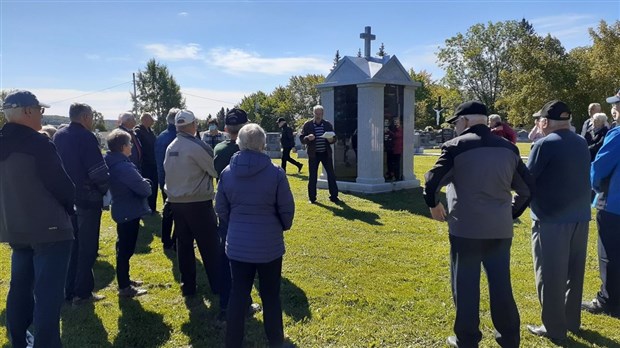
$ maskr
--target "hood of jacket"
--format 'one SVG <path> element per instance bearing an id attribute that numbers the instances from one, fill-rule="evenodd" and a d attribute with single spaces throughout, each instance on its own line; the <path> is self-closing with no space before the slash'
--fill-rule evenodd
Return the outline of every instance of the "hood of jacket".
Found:
<path id="1" fill-rule="evenodd" d="M 122 153 L 118 152 L 110 152 L 108 151 L 105 156 L 105 161 L 108 167 L 110 168 L 116 164 L 121 162 L 128 161 L 129 161 L 129 158 Z"/>
<path id="2" fill-rule="evenodd" d="M 243 150 L 233 155 L 230 162 L 230 171 L 234 176 L 241 177 L 248 177 L 253 176 L 272 164 L 271 160 L 268 155 L 254 151 L 248 150 Z"/>

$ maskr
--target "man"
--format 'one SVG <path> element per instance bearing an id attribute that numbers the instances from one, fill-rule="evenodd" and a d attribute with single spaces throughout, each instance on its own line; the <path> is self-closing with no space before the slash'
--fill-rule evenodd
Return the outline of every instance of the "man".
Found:
<path id="1" fill-rule="evenodd" d="M 203 133 L 202 137 L 202 141 L 209 145 L 213 149 L 218 144 L 226 139 L 225 134 L 218 130 L 218 123 L 217 118 L 211 118 L 207 120 L 207 124 L 208 130 Z"/>
<path id="2" fill-rule="evenodd" d="M 298 168 L 298 173 L 302 171 L 303 164 L 293 159 L 290 155 L 291 151 L 295 146 L 293 131 L 288 125 L 284 118 L 280 117 L 277 121 L 277 125 L 281 130 L 281 136 L 280 140 L 282 148 L 282 159 L 281 166 L 286 173 L 286 167 L 288 161 Z"/>
<path id="3" fill-rule="evenodd" d="M 178 260 L 181 276 L 181 288 L 184 296 L 193 296 L 196 291 L 196 264 L 194 252 L 194 240 L 195 240 L 203 262 L 213 294 L 219 294 L 218 280 L 219 276 L 218 254 L 219 240 L 217 232 L 217 221 L 213 207 L 214 190 L 213 178 L 217 177 L 213 162 L 212 148 L 194 137 L 197 127 L 197 121 L 193 113 L 188 110 L 180 110 L 175 117 L 175 124 L 177 128 L 177 138 L 167 147 L 164 163 L 165 175 L 165 189 L 172 208 L 177 238 L 177 250 Z"/>
<path id="4" fill-rule="evenodd" d="M 620 121 L 620 89 L 617 94 L 613 96 L 607 98 L 606 101 L 612 105 L 611 113 L 613 121 L 609 129 L 617 127 Z"/>
<path id="5" fill-rule="evenodd" d="M 139 143 L 142 145 L 142 176 L 150 180 L 152 192 L 148 199 L 148 203 L 150 208 L 153 213 L 156 213 L 157 189 L 158 185 L 157 167 L 155 159 L 155 148 L 156 136 L 150 127 L 155 123 L 150 113 L 142 113 L 140 120 L 141 124 L 135 127 L 134 131 Z"/>
<path id="6" fill-rule="evenodd" d="M 533 334 L 546 337 L 556 344 L 562 344 L 566 341 L 567 331 L 578 332 L 581 319 L 580 314 L 587 246 L 588 228 L 591 213 L 589 205 L 590 199 L 590 185 L 589 180 L 590 154 L 585 140 L 570 130 L 571 111 L 563 101 L 553 100 L 544 105 L 540 113 L 539 127 L 546 136 L 533 144 L 527 165 L 536 182 L 536 194 L 531 202 L 532 232 L 532 246 L 537 290 L 542 309 L 542 326 L 527 325 L 528 330 Z"/>
<path id="7" fill-rule="evenodd" d="M 73 229 L 69 215 L 74 213 L 75 188 L 65 170 L 53 144 L 45 135 L 40 134 L 42 115 L 47 105 L 40 103 L 33 93 L 21 90 L 13 92 L 6 96 L 2 108 L 7 121 L 0 131 L 0 218 L 0 242 L 9 243 L 12 249 L 10 286 L 6 306 L 6 326 L 11 347 L 22 348 L 35 344 L 39 347 L 61 347 L 59 322 L 63 297 L 64 281 L 66 276 L 73 236 Z M 27 330 L 32 323 L 34 327 L 34 338 Z"/>
<path id="8" fill-rule="evenodd" d="M 143 160 L 142 145 L 133 130 L 136 125 L 136 120 L 134 115 L 130 112 L 124 112 L 119 115 L 119 124 L 118 128 L 125 131 L 131 136 L 132 150 L 131 156 L 129 158 L 136 166 L 141 173 L 142 170 L 142 162 Z"/>
<path id="9" fill-rule="evenodd" d="M 601 105 L 598 103 L 590 103 L 588 107 L 588 116 L 589 116 L 584 123 L 582 127 L 581 134 L 581 136 L 586 137 L 586 134 L 590 131 L 592 127 L 593 117 L 596 113 L 600 113 L 601 111 Z"/>
<path id="10" fill-rule="evenodd" d="M 480 265 L 484 266 L 489 284 L 491 314 L 496 331 L 496 341 L 503 347 L 518 347 L 520 342 L 520 317 L 513 297 L 510 276 L 510 251 L 513 234 L 513 220 L 520 216 L 526 208 L 532 193 L 533 181 L 521 159 L 516 146 L 491 133 L 487 125 L 487 107 L 478 101 L 470 101 L 457 106 L 454 116 L 446 120 L 455 125 L 457 137 L 443 144 L 441 154 L 435 166 L 425 175 L 426 181 L 424 197 L 433 218 L 439 221 L 448 221 L 451 259 L 451 282 L 456 311 L 454 327 L 455 336 L 448 337 L 448 344 L 453 347 L 477 347 L 482 337 L 479 327 Z M 448 215 L 439 199 L 439 190 L 447 184 Z M 511 189 L 517 192 L 514 201 L 511 195 Z"/>
<path id="11" fill-rule="evenodd" d="M 516 144 L 517 139 L 517 135 L 513 129 L 506 123 L 502 121 L 501 116 L 497 114 L 493 114 L 489 116 L 488 121 L 489 128 L 491 128 L 491 132 L 494 134 L 504 138 L 511 142 L 511 143 Z"/>
<path id="12" fill-rule="evenodd" d="M 93 294 L 94 282 L 93 267 L 97 257 L 98 251 L 103 198 L 109 187 L 109 172 L 102 155 L 98 140 L 92 132 L 93 126 L 93 110 L 89 105 L 81 103 L 74 103 L 69 108 L 70 125 L 59 130 L 55 135 L 53 141 L 57 148 L 65 169 L 74 183 L 76 188 L 75 204 L 76 208 L 76 216 L 73 221 L 75 225 L 75 239 L 71 255 L 65 290 L 65 298 L 77 304 L 89 301 L 97 301 L 103 299 L 103 295 Z"/>
<path id="13" fill-rule="evenodd" d="M 317 183 L 319 162 L 323 167 L 327 175 L 329 192 L 331 201 L 337 204 L 341 202 L 338 196 L 338 191 L 333 164 L 331 144 L 336 143 L 336 137 L 331 137 L 327 138 L 322 136 L 327 132 L 333 132 L 334 130 L 331 123 L 323 119 L 324 109 L 321 105 L 315 105 L 313 109 L 314 118 L 308 121 L 303 125 L 301 134 L 299 136 L 302 143 L 307 145 L 307 150 L 309 161 L 309 175 L 308 188 L 309 202 L 313 205 L 316 201 L 317 195 L 317 191 L 316 187 Z"/>
<path id="14" fill-rule="evenodd" d="M 157 138 L 155 144 L 155 157 L 157 169 L 158 180 L 162 195 L 163 203 L 161 229 L 161 238 L 164 250 L 176 250 L 176 236 L 172 233 L 173 221 L 173 217 L 170 203 L 167 199 L 167 195 L 164 188 L 165 178 L 164 161 L 167 147 L 176 137 L 177 133 L 175 123 L 175 116 L 181 110 L 177 108 L 171 108 L 168 113 L 167 118 L 167 129 L 162 132 Z"/>
<path id="15" fill-rule="evenodd" d="M 599 235 L 598 244 L 599 270 L 602 283 L 601 288 L 594 300 L 582 303 L 582 309 L 595 314 L 606 314 L 620 318 L 620 233 L 618 233 L 620 224 L 620 128 L 615 127 L 608 132 L 600 149 L 591 167 L 591 183 L 596 195 L 594 205 L 597 209 L 596 221 Z M 620 104 L 620 90 L 617 95 L 606 99 L 616 106 Z"/>

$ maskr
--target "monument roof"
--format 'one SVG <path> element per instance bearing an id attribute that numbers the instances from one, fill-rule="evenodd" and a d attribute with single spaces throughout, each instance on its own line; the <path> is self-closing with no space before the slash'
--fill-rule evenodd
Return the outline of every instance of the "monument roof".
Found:
<path id="1" fill-rule="evenodd" d="M 324 83 L 318 84 L 317 88 L 323 88 L 348 85 L 369 84 L 375 83 L 401 85 L 419 87 L 421 84 L 412 80 L 407 72 L 399 61 L 396 56 L 372 57 L 357 57 L 345 56 L 340 60 L 336 66 L 326 78 Z"/>

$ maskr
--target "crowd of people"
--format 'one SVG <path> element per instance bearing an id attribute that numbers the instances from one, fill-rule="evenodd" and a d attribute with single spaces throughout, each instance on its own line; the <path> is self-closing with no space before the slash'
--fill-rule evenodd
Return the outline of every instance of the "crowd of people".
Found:
<path id="1" fill-rule="evenodd" d="M 289 158 L 294 144 L 293 132 L 283 117 L 276 121 L 282 132 L 282 165 L 277 167 L 265 153 L 266 133 L 259 125 L 249 122 L 246 112 L 235 107 L 225 115 L 225 134 L 214 124 L 200 137 L 197 118 L 191 110 L 170 109 L 167 116 L 167 129 L 157 136 L 151 128 L 154 122 L 151 113 L 141 114 L 139 126 L 133 112 L 119 114 L 119 126 L 106 137 L 108 151 L 104 156 L 93 131 L 93 108 L 85 103 L 73 103 L 69 110 L 70 125 L 59 129 L 42 129 L 42 116 L 47 106 L 29 91 L 16 91 L 6 96 L 2 107 L 8 123 L 0 130 L 0 240 L 12 247 L 11 279 L 7 305 L 7 330 L 12 346 L 60 347 L 59 322 L 63 299 L 76 306 L 105 299 L 94 291 L 93 267 L 98 254 L 102 210 L 111 195 L 111 216 L 117 227 L 116 270 L 119 297 L 134 297 L 148 294 L 141 280 L 130 277 L 130 260 L 135 251 L 142 217 L 156 212 L 158 187 L 164 200 L 161 216 L 161 240 L 164 250 L 177 252 L 182 296 L 191 297 L 197 295 L 195 244 L 203 263 L 212 294 L 220 299 L 218 320 L 226 323 L 226 347 L 240 347 L 243 343 L 245 318 L 248 313 L 263 310 L 265 332 L 271 347 L 285 344 L 280 296 L 282 262 L 285 249 L 283 233 L 292 227 L 296 204 L 286 176 L 287 161 L 301 171 L 304 165 Z M 476 100 L 460 104 L 447 122 L 454 124 L 458 137 L 443 144 L 438 162 L 425 176 L 424 198 L 434 219 L 448 222 L 450 234 L 451 278 L 456 311 L 455 336 L 448 337 L 448 344 L 455 347 L 477 346 L 482 336 L 479 329 L 480 265 L 484 267 L 489 284 L 491 311 L 498 344 L 506 348 L 520 345 L 520 320 L 510 281 L 510 253 L 514 221 L 530 206 L 532 219 L 532 249 L 542 325 L 527 325 L 529 331 L 558 343 L 564 342 L 568 331 L 579 331 L 581 310 L 620 317 L 620 234 L 620 127 L 612 128 L 597 103 L 591 105 L 591 115 L 582 137 L 570 130 L 571 112 L 567 104 L 554 99 L 534 114 L 538 135 L 525 165 L 515 144 L 514 133 L 499 115 L 488 115 L 486 106 Z M 313 108 L 313 118 L 304 123 L 298 138 L 307 147 L 309 162 L 308 199 L 315 204 L 319 163 L 327 174 L 330 201 L 341 204 L 332 160 L 333 125 L 323 118 L 324 110 L 319 104 Z M 601 289 L 594 300 L 581 303 L 591 203 L 597 208 Z M 252 301 L 250 293 L 257 273 L 262 307 Z M 607 99 L 617 116 L 620 105 L 620 93 Z M 439 190 L 447 184 L 447 212 L 439 198 Z M 402 138 L 402 128 L 396 122 L 393 136 Z M 391 164 L 392 176 L 397 177 L 402 169 Z M 396 162 L 400 162 L 400 151 L 392 151 Z"/>

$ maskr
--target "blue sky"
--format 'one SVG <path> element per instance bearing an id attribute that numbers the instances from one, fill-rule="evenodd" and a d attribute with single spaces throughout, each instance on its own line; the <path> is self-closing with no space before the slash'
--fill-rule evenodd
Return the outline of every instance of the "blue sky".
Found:
<path id="1" fill-rule="evenodd" d="M 277 86 L 285 86 L 290 76 L 311 73 L 328 75 L 336 50 L 342 55 L 355 56 L 364 44 L 358 35 L 369 25 L 378 39 L 372 42 L 372 54 L 384 42 L 387 54 L 396 55 L 406 69 L 427 70 L 437 79 L 444 75 L 436 63 L 435 53 L 447 38 L 466 31 L 472 24 L 527 18 L 539 34 L 549 33 L 560 39 L 566 49 L 591 44 L 587 30 L 603 19 L 610 23 L 620 18 L 620 1 L 289 1 L 21 1 L 0 0 L 0 89 L 20 88 L 34 91 L 41 101 L 53 104 L 47 114 L 68 115 L 68 105 L 75 101 L 86 102 L 102 113 L 106 119 L 115 119 L 120 112 L 131 108 L 130 97 L 132 73 L 142 69 L 151 57 L 167 66 L 180 85 L 187 101 L 187 107 L 202 118 L 222 107 L 231 107 L 244 96 L 259 90 L 269 93 Z"/>

